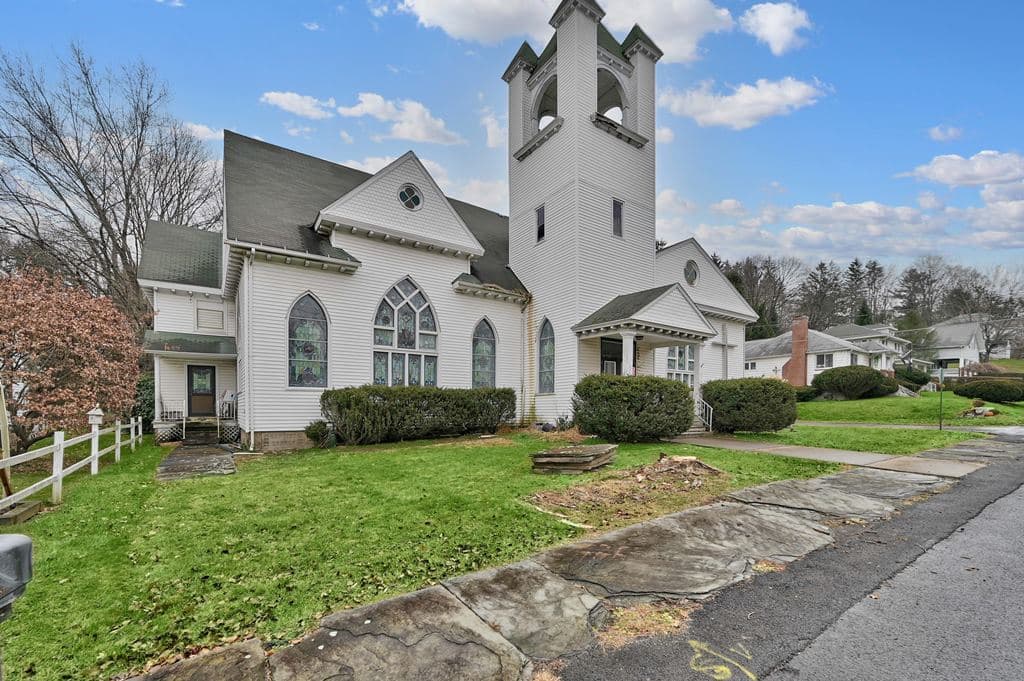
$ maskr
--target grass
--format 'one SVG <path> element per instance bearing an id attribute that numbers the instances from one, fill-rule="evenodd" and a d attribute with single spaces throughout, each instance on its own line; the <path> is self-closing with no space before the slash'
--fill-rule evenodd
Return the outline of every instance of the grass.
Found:
<path id="1" fill-rule="evenodd" d="M 979 434 L 952 431 L 906 430 L 885 428 L 811 426 L 796 426 L 791 429 L 775 433 L 757 434 L 737 434 L 740 440 L 768 442 L 777 444 L 828 448 L 896 455 L 907 455 L 951 445 L 969 439 L 985 437 Z"/>
<path id="2" fill-rule="evenodd" d="M 255 635 L 278 647 L 315 626 L 321 614 L 414 590 L 455 575 L 524 558 L 537 550 L 576 537 L 582 532 L 522 503 L 532 493 L 596 479 L 601 473 L 575 477 L 531 475 L 527 455 L 551 444 L 529 434 L 506 437 L 313 451 L 241 461 L 236 475 L 159 484 L 154 481 L 154 467 L 166 452 L 146 439 L 144 445 L 95 477 L 77 477 L 66 487 L 65 504 L 13 530 L 34 537 L 37 573 L 25 596 L 16 603 L 14 617 L 0 628 L 8 681 L 106 678 L 142 667 L 147 662 L 241 636 Z M 838 470 L 830 464 L 676 445 L 624 445 L 614 466 L 621 468 L 651 463 L 661 453 L 696 456 L 728 473 L 734 489 L 777 479 L 813 477 Z"/>
<path id="3" fill-rule="evenodd" d="M 990 363 L 1000 367 L 1009 372 L 1024 373 L 1024 359 L 1001 359 L 999 360 L 992 360 Z"/>
<path id="4" fill-rule="evenodd" d="M 799 419 L 807 421 L 860 422 L 905 425 L 937 425 L 939 418 L 939 393 L 924 393 L 918 398 L 892 397 L 851 401 L 834 401 L 806 402 L 798 404 Z M 956 426 L 1001 426 L 1024 425 L 1024 405 L 991 405 L 1001 415 L 983 419 L 960 417 L 961 413 L 971 407 L 972 400 L 954 395 L 950 392 L 944 392 L 943 399 L 944 424 Z"/>

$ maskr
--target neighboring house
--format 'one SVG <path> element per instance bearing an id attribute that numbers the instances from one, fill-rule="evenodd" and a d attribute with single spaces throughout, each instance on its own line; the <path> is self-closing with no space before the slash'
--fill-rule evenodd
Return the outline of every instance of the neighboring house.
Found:
<path id="1" fill-rule="evenodd" d="M 301 430 L 320 415 L 320 395 L 328 388 L 369 384 L 514 388 L 522 422 L 546 422 L 571 413 L 573 388 L 583 376 L 599 372 L 661 374 L 695 385 L 721 377 L 742 375 L 744 326 L 757 318 L 698 243 L 692 240 L 655 252 L 655 65 L 662 53 L 638 26 L 619 44 L 600 22 L 604 12 L 591 0 L 566 0 L 550 20 L 557 32 L 540 56 L 525 42 L 503 76 L 509 86 L 509 218 L 445 196 L 417 156 L 409 152 L 373 175 L 226 131 L 223 158 L 225 214 L 223 234 L 152 222 L 142 248 L 139 281 L 155 308 L 153 330 L 146 334 L 145 347 L 155 357 L 157 431 L 183 419 L 220 415 L 239 428 L 250 448 L 279 449 L 308 444 Z M 621 111 L 621 123 L 607 116 Z"/>
<path id="2" fill-rule="evenodd" d="M 888 324 L 879 324 L 863 326 L 854 324 L 843 324 L 830 327 L 824 330 L 825 334 L 848 341 L 870 353 L 871 358 L 870 366 L 881 371 L 892 372 L 895 368 L 910 351 L 912 347 L 911 342 L 898 336 L 896 327 Z"/>
<path id="3" fill-rule="evenodd" d="M 964 320 L 959 317 L 929 327 L 934 339 L 928 347 L 924 348 L 932 358 L 933 372 L 936 376 L 941 368 L 947 375 L 959 375 L 963 369 L 980 361 L 984 348 L 984 335 L 980 324 L 976 321 Z"/>
<path id="4" fill-rule="evenodd" d="M 767 377 L 785 380 L 798 387 L 810 384 L 815 375 L 831 368 L 852 365 L 872 366 L 873 357 L 894 352 L 884 348 L 880 350 L 868 348 L 823 332 L 808 329 L 807 317 L 799 317 L 794 321 L 792 330 L 773 338 L 746 342 L 744 373 L 745 377 Z"/>

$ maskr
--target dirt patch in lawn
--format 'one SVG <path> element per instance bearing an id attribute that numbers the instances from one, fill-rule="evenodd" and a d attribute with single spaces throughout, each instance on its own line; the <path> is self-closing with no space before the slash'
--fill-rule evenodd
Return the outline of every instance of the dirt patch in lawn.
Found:
<path id="1" fill-rule="evenodd" d="M 572 522 L 592 528 L 604 529 L 626 525 L 708 502 L 726 491 L 730 483 L 729 475 L 700 461 L 694 457 L 675 457 L 662 454 L 658 461 L 642 467 L 608 472 L 599 479 L 561 489 L 538 492 L 530 497 L 530 502 L 540 508 Z"/>
<path id="2" fill-rule="evenodd" d="M 700 606 L 691 602 L 681 602 L 664 601 L 611 609 L 609 616 L 601 630 L 597 634 L 598 640 L 605 649 L 620 648 L 639 638 L 670 635 L 682 632 L 688 626 L 691 616 Z"/>

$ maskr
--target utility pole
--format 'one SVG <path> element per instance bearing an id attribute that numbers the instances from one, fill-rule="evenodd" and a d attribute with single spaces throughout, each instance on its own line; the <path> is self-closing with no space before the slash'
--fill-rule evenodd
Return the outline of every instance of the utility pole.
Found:
<path id="1" fill-rule="evenodd" d="M 940 393 L 939 402 L 939 431 L 943 430 L 943 415 L 944 411 L 943 407 L 944 401 L 944 368 L 940 367 L 939 372 L 939 395 Z"/>

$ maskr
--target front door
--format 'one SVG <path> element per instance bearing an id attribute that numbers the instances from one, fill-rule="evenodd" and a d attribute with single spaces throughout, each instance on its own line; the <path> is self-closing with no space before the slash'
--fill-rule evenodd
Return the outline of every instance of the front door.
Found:
<path id="1" fill-rule="evenodd" d="M 189 416 L 197 417 L 202 416 L 216 416 L 216 387 L 215 366 L 188 366 L 188 390 Z"/>

